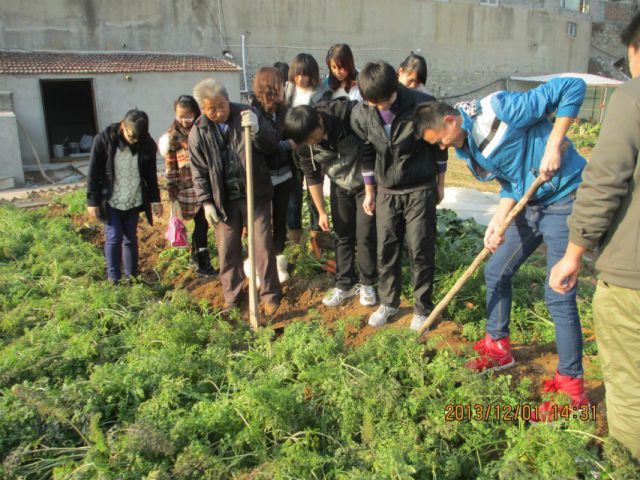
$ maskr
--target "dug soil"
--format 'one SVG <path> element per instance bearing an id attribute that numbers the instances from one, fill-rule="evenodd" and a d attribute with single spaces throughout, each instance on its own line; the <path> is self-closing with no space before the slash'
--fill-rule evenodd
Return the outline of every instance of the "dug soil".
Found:
<path id="1" fill-rule="evenodd" d="M 314 278 L 301 278 L 293 276 L 283 288 L 283 298 L 275 316 L 267 320 L 261 319 L 263 325 L 273 329 L 279 335 L 288 324 L 297 321 L 319 320 L 331 329 L 339 321 L 347 319 L 346 340 L 349 345 L 357 346 L 379 330 L 367 325 L 368 316 L 377 307 L 365 307 L 360 305 L 357 297 L 347 300 L 343 305 L 333 308 L 325 307 L 321 301 L 327 289 L 331 288 L 333 279 L 331 275 L 319 269 Z M 542 391 L 543 381 L 553 377 L 558 361 L 555 344 L 512 344 L 517 365 L 499 374 L 511 375 L 514 385 L 525 377 L 531 380 L 534 391 Z M 138 233 L 140 253 L 140 273 L 147 283 L 157 282 L 163 276 L 156 269 L 160 253 L 169 248 L 164 235 L 168 219 L 168 208 L 165 213 L 152 227 L 141 217 Z M 173 288 L 185 289 L 198 301 L 206 301 L 212 309 L 222 310 L 224 303 L 220 281 L 216 278 L 210 279 L 197 277 L 191 269 L 186 269 L 171 281 Z M 462 335 L 462 326 L 448 318 L 438 322 L 421 341 L 428 337 L 437 339 L 438 348 L 450 348 L 461 356 L 468 357 L 473 356 L 472 343 Z M 598 364 L 592 356 L 585 355 L 584 360 L 587 393 L 591 401 L 596 404 L 597 420 L 596 436 L 606 435 L 607 428 L 604 404 L 604 389 Z M 73 220 L 77 230 L 98 247 L 102 247 L 102 227 L 82 216 L 75 216 Z M 412 317 L 412 307 L 403 300 L 399 313 L 383 328 L 408 328 Z M 248 323 L 248 311 L 246 303 L 241 310 L 241 319 Z M 63 209 L 50 206 L 52 214 L 61 214 Z"/>
<path id="2" fill-rule="evenodd" d="M 279 333 L 289 324 L 295 321 L 319 320 L 330 328 L 340 320 L 351 319 L 346 328 L 346 342 L 353 346 L 359 345 L 378 330 L 367 325 L 368 317 L 376 307 L 362 307 L 356 296 L 338 307 L 329 308 L 322 305 L 322 299 L 327 290 L 333 286 L 333 276 L 319 269 L 315 278 L 292 278 L 283 288 L 283 298 L 275 316 L 267 322 L 262 322 Z M 516 366 L 503 372 L 512 376 L 514 384 L 525 377 L 531 379 L 533 391 L 542 391 L 544 381 L 554 376 L 558 361 L 555 343 L 547 344 L 513 344 Z M 168 247 L 164 234 L 167 218 L 151 228 L 145 221 L 141 222 L 139 231 L 141 271 L 149 281 L 158 280 L 158 274 L 154 270 L 159 254 Z M 196 277 L 190 269 L 173 280 L 174 287 L 187 289 L 198 301 L 205 300 L 213 309 L 222 309 L 225 304 L 219 279 L 204 279 Z M 439 321 L 426 336 L 438 339 L 439 348 L 450 348 L 464 357 L 473 355 L 472 344 L 462 334 L 462 327 L 459 323 L 446 319 Z M 586 389 L 591 402 L 596 403 L 597 435 L 606 435 L 606 416 L 604 406 L 604 386 L 601 380 L 594 380 L 593 377 L 600 378 L 598 362 L 592 362 L 592 356 L 584 356 L 584 365 L 586 376 Z M 400 311 L 385 328 L 408 328 L 413 314 L 413 308 L 403 299 Z M 242 309 L 242 319 L 248 323 L 248 311 L 246 303 Z"/>

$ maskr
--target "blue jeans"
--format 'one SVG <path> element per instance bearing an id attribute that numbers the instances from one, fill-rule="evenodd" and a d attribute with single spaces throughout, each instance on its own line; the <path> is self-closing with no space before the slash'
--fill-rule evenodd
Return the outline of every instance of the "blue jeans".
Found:
<path id="1" fill-rule="evenodd" d="M 488 316 L 487 323 L 487 332 L 494 340 L 508 336 L 512 299 L 512 278 L 518 269 L 544 240 L 547 250 L 547 277 L 545 281 L 545 302 L 554 322 L 557 350 L 559 358 L 558 368 L 559 374 L 582 378 L 582 335 L 576 300 L 576 287 L 564 295 L 555 292 L 548 286 L 549 270 L 563 257 L 568 241 L 568 230 L 567 219 L 572 210 L 574 195 L 570 194 L 551 205 L 527 206 L 507 229 L 504 242 L 491 257 L 485 269 L 485 279 L 487 291 L 486 307 Z"/>
<path id="2" fill-rule="evenodd" d="M 139 208 L 130 209 L 125 211 L 112 208 L 107 205 L 108 219 L 104 227 L 105 239 L 104 249 L 107 266 L 107 275 L 109 280 L 117 284 L 121 278 L 121 263 L 124 262 L 125 276 L 135 276 L 138 272 L 138 253 L 137 230 L 139 212 Z"/>

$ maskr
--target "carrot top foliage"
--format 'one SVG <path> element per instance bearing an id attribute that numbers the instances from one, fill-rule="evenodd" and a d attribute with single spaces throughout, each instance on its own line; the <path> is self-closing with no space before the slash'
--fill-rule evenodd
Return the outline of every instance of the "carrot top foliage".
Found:
<path id="1" fill-rule="evenodd" d="M 345 319 L 337 330 L 329 331 L 320 321 L 294 322 L 277 338 L 267 328 L 254 335 L 243 325 L 231 323 L 179 290 L 166 292 L 141 284 L 114 287 L 103 280 L 101 253 L 78 234 L 69 218 L 0 206 L 0 297 L 0 477 L 10 479 L 125 479 L 324 478 L 334 479 L 427 478 L 606 478 L 620 472 L 637 473 L 627 457 L 611 443 L 602 454 L 592 436 L 594 423 L 575 420 L 557 424 L 532 426 L 523 421 L 446 421 L 445 411 L 447 404 L 534 404 L 527 379 L 513 387 L 509 374 L 492 377 L 474 375 L 462 367 L 464 359 L 447 349 L 436 348 L 437 337 L 421 345 L 409 330 L 384 329 L 357 347 L 348 347 L 344 341 L 351 319 Z"/>

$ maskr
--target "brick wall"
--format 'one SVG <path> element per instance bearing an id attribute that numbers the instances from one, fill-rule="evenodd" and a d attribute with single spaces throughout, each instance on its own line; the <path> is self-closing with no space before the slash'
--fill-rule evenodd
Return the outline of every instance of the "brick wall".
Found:
<path id="1" fill-rule="evenodd" d="M 617 2 L 606 2 L 604 6 L 604 15 L 605 21 L 616 22 L 627 24 L 638 9 L 638 3 L 636 2 L 627 3 Z"/>

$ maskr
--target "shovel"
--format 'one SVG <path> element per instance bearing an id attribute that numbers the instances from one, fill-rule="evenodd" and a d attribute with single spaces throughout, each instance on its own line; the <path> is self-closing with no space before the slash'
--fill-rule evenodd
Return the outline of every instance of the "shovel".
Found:
<path id="1" fill-rule="evenodd" d="M 485 259 L 490 255 L 491 251 L 485 246 L 480 253 L 475 258 L 471 264 L 463 274 L 456 282 L 443 299 L 439 302 L 418 331 L 419 338 L 424 334 L 435 321 L 461 289 L 468 280 L 475 272 Z M 523 210 L 528 202 L 535 192 L 545 181 L 539 175 L 522 198 L 510 211 L 496 231 L 497 235 L 502 236 L 515 217 Z"/>

